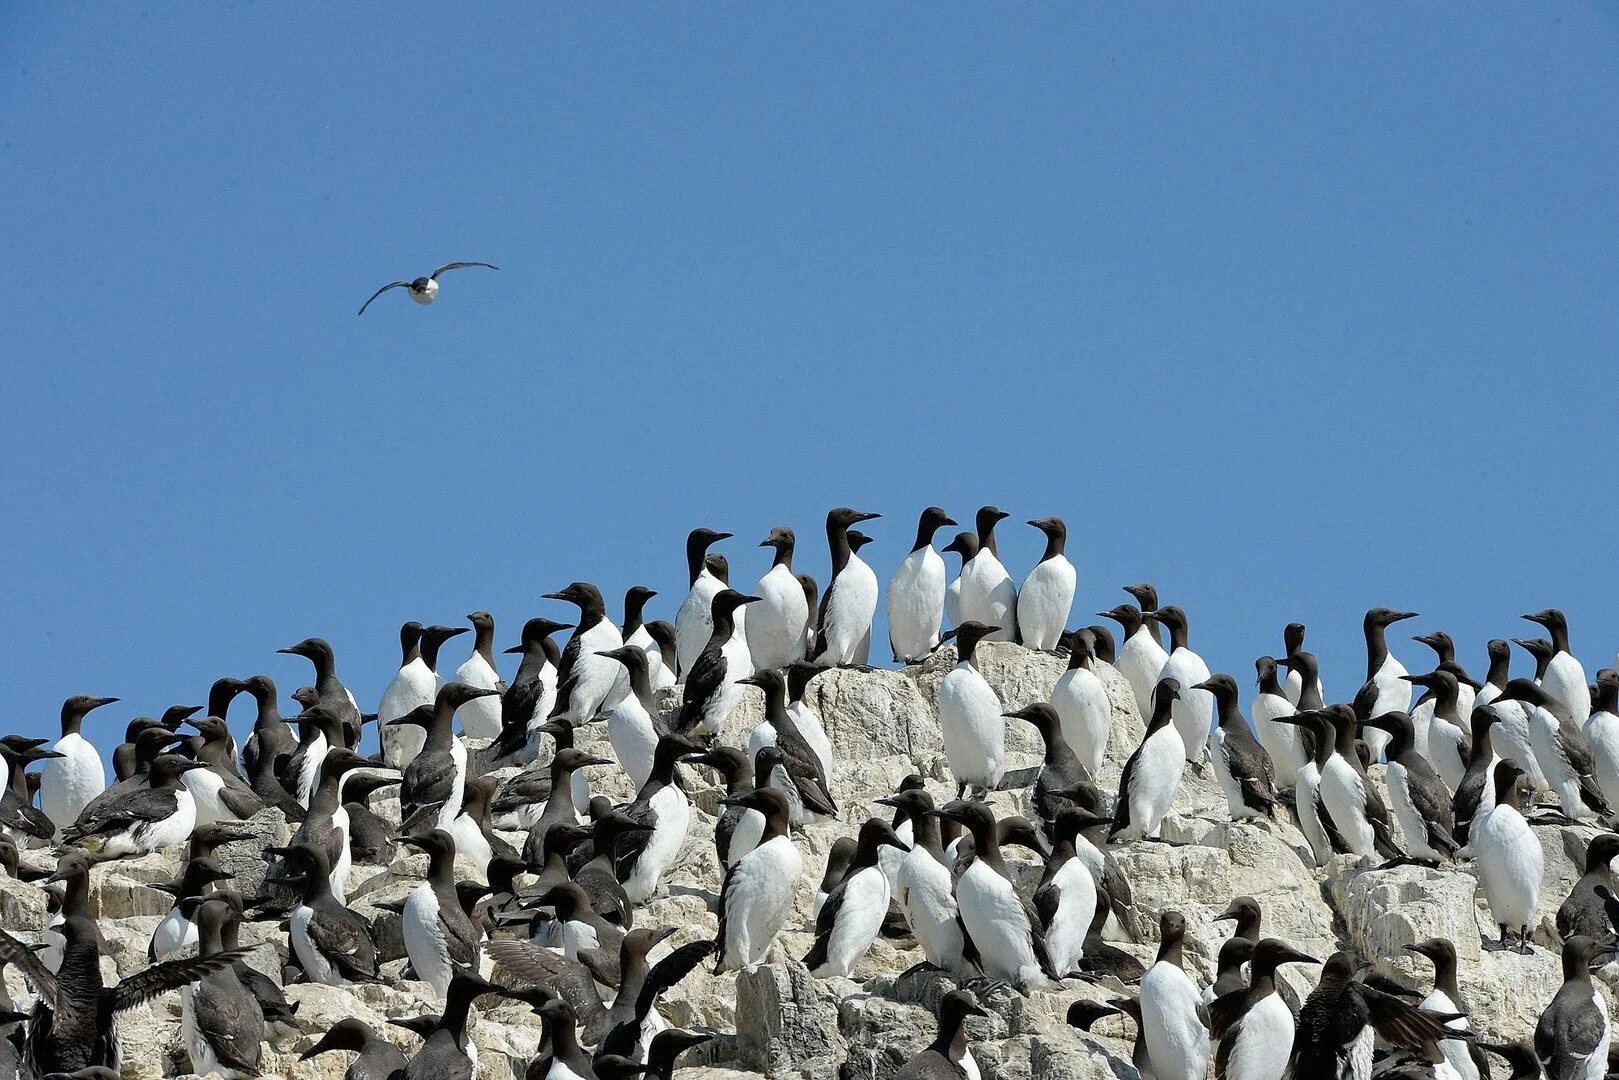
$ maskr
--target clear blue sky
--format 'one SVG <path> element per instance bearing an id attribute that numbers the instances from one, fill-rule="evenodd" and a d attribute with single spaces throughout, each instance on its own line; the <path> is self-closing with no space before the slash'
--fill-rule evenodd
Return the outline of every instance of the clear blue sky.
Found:
<path id="1" fill-rule="evenodd" d="M 130 716 L 201 699 L 214 676 L 269 673 L 287 693 L 309 680 L 309 665 L 273 650 L 314 633 L 334 642 L 342 675 L 370 708 L 396 665 L 396 626 L 492 609 L 504 647 L 527 616 L 564 610 L 538 597 L 577 578 L 662 589 L 652 614 L 670 617 L 684 590 L 683 535 L 700 523 L 739 534 L 726 548 L 744 587 L 767 565 L 758 541 L 778 522 L 798 528 L 803 566 L 825 579 L 824 511 L 838 503 L 883 512 L 867 555 L 885 581 L 929 502 L 965 521 L 988 500 L 1011 510 L 1002 553 L 1020 579 L 1041 547 L 1027 517 L 1065 516 L 1085 613 L 1127 599 L 1117 586 L 1146 577 L 1190 612 L 1195 647 L 1244 683 L 1289 619 L 1307 621 L 1330 690 L 1346 696 L 1361 679 L 1360 613 L 1380 603 L 1423 611 L 1407 632 L 1446 627 L 1481 670 L 1484 638 L 1535 632 L 1519 613 L 1561 605 L 1591 672 L 1619 648 L 1614 369 L 1619 329 L 1619 18 L 1610 4 L 1510 5 L 1001 8 L 753 5 L 560 10 L 302 4 L 8 6 L 0 18 L 0 243 L 8 270 L 1 319 L 6 711 L 0 727 L 45 733 L 71 692 L 122 695 L 89 726 L 108 745 Z M 453 259 L 491 260 L 503 269 L 452 273 L 432 309 L 392 292 L 355 318 L 372 289 Z M 1429 654 L 1401 637 L 1397 649 L 1414 668 Z"/>

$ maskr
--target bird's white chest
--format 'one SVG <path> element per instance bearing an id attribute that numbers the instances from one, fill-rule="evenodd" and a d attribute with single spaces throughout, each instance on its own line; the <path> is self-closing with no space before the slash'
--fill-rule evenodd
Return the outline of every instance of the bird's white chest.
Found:
<path id="1" fill-rule="evenodd" d="M 936 646 L 944 605 L 946 570 L 943 560 L 930 545 L 914 551 L 904 559 L 890 581 L 887 606 L 891 633 L 900 660 L 916 659 Z"/>
<path id="2" fill-rule="evenodd" d="M 823 626 L 830 662 L 838 664 L 853 663 L 859 659 L 856 653 L 865 635 L 869 633 L 872 618 L 875 612 L 878 592 L 875 574 L 867 564 L 857 556 L 852 555 L 847 565 L 838 574 L 833 583 L 833 590 L 827 601 Z"/>
<path id="3" fill-rule="evenodd" d="M 439 285 L 436 280 L 429 278 L 424 282 L 420 288 L 413 286 L 408 290 L 410 296 L 413 301 L 424 306 L 429 305 L 436 300 L 439 290 Z"/>
<path id="4" fill-rule="evenodd" d="M 1041 562 L 1029 573 L 1018 596 L 1017 605 L 1018 622 L 1026 645 L 1032 648 L 1048 650 L 1056 648 L 1070 610 L 1076 583 L 1076 570 L 1065 556 L 1058 555 Z"/>
<path id="5" fill-rule="evenodd" d="M 945 751 L 957 780 L 972 783 L 997 782 L 1004 769 L 1003 749 L 1005 725 L 999 700 L 983 676 L 970 664 L 962 663 L 953 668 L 941 681 L 938 692 L 941 727 Z"/>
<path id="6" fill-rule="evenodd" d="M 786 565 L 778 564 L 765 574 L 755 586 L 755 595 L 761 596 L 761 602 L 755 604 L 746 621 L 746 634 L 749 647 L 755 661 L 761 667 L 778 668 L 801 658 L 809 612 L 807 601 L 801 584 Z"/>
<path id="7" fill-rule="evenodd" d="M 71 798 L 83 799 L 86 803 L 105 788 L 105 771 L 99 755 L 91 744 L 78 732 L 63 736 L 53 747 L 54 752 L 62 754 L 63 759 L 48 759 L 42 777 L 42 793 L 47 781 Z"/>
<path id="8" fill-rule="evenodd" d="M 1339 832 L 1355 854 L 1362 856 L 1371 854 L 1374 849 L 1373 832 L 1366 816 L 1364 784 L 1359 774 L 1341 756 L 1335 754 L 1327 761 L 1322 773 L 1320 785 L 1321 796 Z"/>
<path id="9" fill-rule="evenodd" d="M 962 568 L 960 596 L 962 620 L 978 621 L 1001 628 L 996 632 L 988 635 L 985 640 L 1012 640 L 1015 619 L 1016 590 L 1009 574 L 995 555 L 987 550 L 981 550 Z"/>
<path id="10" fill-rule="evenodd" d="M 1034 955 L 1026 911 L 1011 884 L 985 862 L 975 859 L 965 870 L 956 885 L 956 894 L 962 923 L 977 949 L 984 972 L 991 977 L 1022 982 L 1026 972 L 1039 969 Z"/>
<path id="11" fill-rule="evenodd" d="M 1225 1074 L 1235 1080 L 1279 1080 L 1285 1072 L 1295 1034 L 1295 1023 L 1291 1012 L 1279 994 L 1271 993 L 1252 1006 L 1242 1018 L 1236 1043 L 1231 1050 Z"/>
<path id="12" fill-rule="evenodd" d="M 804 739 L 815 753 L 821 764 L 824 775 L 830 778 L 835 772 L 833 752 L 819 716 L 813 709 L 803 702 L 794 702 L 788 706 L 788 714 L 794 721 Z"/>
<path id="13" fill-rule="evenodd" d="M 657 740 L 657 734 L 649 715 L 636 697 L 630 693 L 615 707 L 608 719 L 608 737 L 616 758 L 631 778 L 632 786 L 638 790 L 645 782 L 650 773 Z"/>
<path id="14" fill-rule="evenodd" d="M 337 973 L 336 967 L 315 945 L 310 935 L 310 928 L 315 912 L 306 905 L 300 904 L 293 912 L 289 920 L 289 939 L 301 965 L 316 984 L 338 986 L 347 983 Z"/>
<path id="15" fill-rule="evenodd" d="M 1208 1034 L 1198 1017 L 1199 995 L 1193 983 L 1179 966 L 1160 960 L 1149 968 L 1142 980 L 1140 998 L 1147 1044 L 1154 1068 L 1161 1080 L 1205 1077 L 1209 1054 Z"/>

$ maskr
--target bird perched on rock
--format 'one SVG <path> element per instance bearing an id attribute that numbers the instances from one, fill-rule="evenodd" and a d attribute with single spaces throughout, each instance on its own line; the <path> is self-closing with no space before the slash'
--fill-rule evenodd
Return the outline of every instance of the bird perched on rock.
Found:
<path id="1" fill-rule="evenodd" d="M 947 992 L 940 1000 L 938 1008 L 938 1024 L 935 1038 L 929 1045 L 905 1063 L 895 1075 L 895 1080 L 956 1080 L 962 1076 L 970 1079 L 980 1075 L 980 1071 L 969 1050 L 966 1023 L 970 1017 L 985 1017 L 989 1014 L 969 991 L 957 989 Z"/>

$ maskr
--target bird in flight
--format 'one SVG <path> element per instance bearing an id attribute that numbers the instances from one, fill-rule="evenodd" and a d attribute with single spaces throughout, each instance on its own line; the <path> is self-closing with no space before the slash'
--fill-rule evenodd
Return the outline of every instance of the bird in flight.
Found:
<path id="1" fill-rule="evenodd" d="M 467 267 L 482 267 L 498 270 L 497 266 L 482 262 L 451 262 L 438 267 L 431 275 L 407 281 L 401 280 L 392 282 L 382 287 L 367 300 L 357 313 L 362 315 L 371 302 L 388 290 L 399 287 L 408 288 L 411 299 L 422 306 L 433 303 L 439 291 L 438 277 L 446 271 Z"/>

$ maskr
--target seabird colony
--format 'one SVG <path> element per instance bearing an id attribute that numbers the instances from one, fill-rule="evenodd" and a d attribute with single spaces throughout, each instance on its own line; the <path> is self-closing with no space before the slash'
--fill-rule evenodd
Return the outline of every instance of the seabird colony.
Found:
<path id="1" fill-rule="evenodd" d="M 1084 993 L 1065 1005 L 1067 1024 L 1084 1033 L 1101 1021 L 1134 1038 L 1133 1067 L 1154 1080 L 1481 1077 L 1599 1078 L 1609 1073 L 1610 1016 L 1599 982 L 1615 972 L 1614 808 L 1619 808 L 1619 673 L 1582 669 L 1559 609 L 1525 614 L 1546 636 L 1513 640 L 1533 660 L 1533 677 L 1513 677 L 1507 640 L 1489 641 L 1486 679 L 1472 677 L 1441 630 L 1415 637 L 1436 654 L 1432 671 L 1412 675 L 1391 649 L 1388 630 L 1418 614 L 1379 606 L 1365 613 L 1365 681 L 1329 699 L 1300 623 L 1282 631 L 1283 655 L 1256 658 L 1257 692 L 1244 716 L 1236 675 L 1211 671 L 1193 647 L 1191 616 L 1140 582 L 1095 625 L 1070 628 L 1077 581 L 1060 517 L 1034 518 L 1046 550 L 1019 585 L 998 557 L 995 528 L 1008 514 L 990 505 L 941 549 L 960 558 L 953 581 L 934 538 L 956 521 L 929 506 L 882 596 L 857 525 L 879 515 L 838 507 L 824 522 L 833 573 L 824 587 L 793 568 L 796 533 L 783 525 L 763 539 L 771 563 L 749 592 L 733 589 L 721 530 L 693 529 L 685 547 L 688 588 L 672 623 L 643 618 L 653 590 L 632 587 L 616 624 L 598 588 L 582 580 L 544 595 L 558 605 L 522 626 L 509 682 L 498 671 L 493 617 L 471 613 L 472 653 L 445 681 L 440 650 L 469 627 L 404 623 L 398 671 L 367 714 L 338 675 L 333 647 L 314 636 L 280 651 L 308 660 L 313 678 L 289 712 L 269 676 L 218 679 L 206 704 L 129 721 L 108 783 L 83 723 L 119 699 L 75 694 L 62 705 L 60 739 L 0 738 L 0 861 L 7 875 L 48 893 L 51 927 L 32 941 L 0 931 L 0 959 L 28 989 L 20 1002 L 0 982 L 0 1076 L 101 1078 L 120 1067 L 119 1016 L 159 995 L 178 992 L 189 1068 L 204 1075 L 256 1077 L 296 1011 L 283 988 L 416 980 L 439 1011 L 392 1022 L 415 1037 L 399 1040 L 350 1017 L 312 1034 L 300 1056 L 345 1053 L 349 1080 L 473 1076 L 480 1002 L 529 1008 L 541 1037 L 525 1076 L 539 1080 L 670 1076 L 684 1053 L 737 1036 L 668 1024 L 659 1001 L 692 973 L 794 965 L 850 994 L 932 979 L 938 1036 L 891 1074 L 930 1080 L 979 1076 L 972 1034 L 1022 995 Z M 1220 919 L 1235 925 L 1207 969 L 1190 954 L 1184 913 L 1158 910 L 1156 936 L 1125 926 L 1126 901 L 1150 909 L 1126 868 L 1139 845 L 1179 843 L 1163 829 L 1184 784 L 1212 769 L 1234 836 L 1291 820 L 1302 839 L 1292 857 L 1369 878 L 1408 865 L 1470 872 L 1495 927 L 1487 948 L 1531 953 L 1544 893 L 1554 888 L 1562 980 L 1532 1030 L 1481 1032 L 1469 1019 L 1456 942 L 1439 936 L 1403 944 L 1432 967 L 1431 990 L 1403 985 L 1382 958 L 1342 949 L 1317 957 L 1264 930 L 1259 901 L 1235 896 Z M 849 808 L 859 735 L 831 738 L 838 705 L 813 692 L 831 668 L 843 690 L 871 678 L 872 622 L 884 599 L 893 662 L 930 672 L 940 739 L 910 752 L 931 766 Z M 149 885 L 173 898 L 140 968 L 109 979 L 89 881 L 100 864 L 179 852 L 178 878 Z M 645 923 L 688 842 L 712 836 L 714 872 L 702 891 L 718 930 L 670 943 L 686 927 Z M 398 919 L 403 966 L 386 968 L 377 922 L 353 908 L 355 866 L 397 866 L 414 855 L 418 882 L 376 908 Z M 1020 647 L 1062 658 L 1047 699 L 1008 708 L 993 658 Z M 1535 823 L 1589 825 L 1580 877 L 1569 886 L 1548 879 Z M 273 979 L 246 963 L 239 931 L 265 923 L 285 968 Z M 815 829 L 831 835 L 806 919 L 796 905 Z M 921 955 L 905 973 L 871 970 L 880 937 Z M 220 856 L 239 845 L 263 873 L 244 894 Z M 254 720 L 239 744 L 224 717 L 239 694 L 254 699 Z M 1032 732 L 1038 760 L 1010 768 L 1009 733 Z M 764 703 L 756 726 L 739 734 L 732 713 L 757 690 Z M 780 940 L 787 929 L 813 940 L 801 956 Z M 265 842 L 264 819 L 281 822 L 285 843 Z"/>

